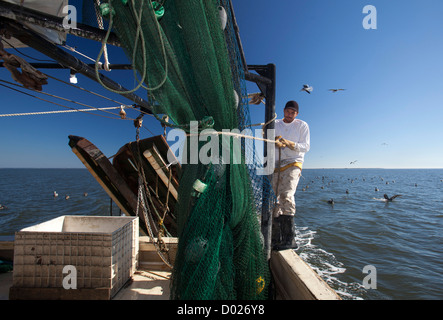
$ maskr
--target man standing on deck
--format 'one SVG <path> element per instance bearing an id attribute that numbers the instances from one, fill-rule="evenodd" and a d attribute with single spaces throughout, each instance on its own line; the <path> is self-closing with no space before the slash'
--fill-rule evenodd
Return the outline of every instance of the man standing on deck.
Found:
<path id="1" fill-rule="evenodd" d="M 275 122 L 276 149 L 276 168 L 272 178 L 273 190 L 277 197 L 277 204 L 274 209 L 273 232 L 273 244 L 275 250 L 282 250 L 296 247 L 295 238 L 295 225 L 294 216 L 296 211 L 295 194 L 301 173 L 305 153 L 309 151 L 310 147 L 310 134 L 308 124 L 302 120 L 296 118 L 299 111 L 299 107 L 297 101 L 288 101 L 285 106 L 284 111 L 284 118 Z"/>

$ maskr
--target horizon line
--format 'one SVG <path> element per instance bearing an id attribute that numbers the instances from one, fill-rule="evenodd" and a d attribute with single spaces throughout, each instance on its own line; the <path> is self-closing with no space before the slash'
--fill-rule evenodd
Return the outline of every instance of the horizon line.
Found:
<path id="1" fill-rule="evenodd" d="M 442 170 L 443 168 L 443 167 L 388 167 L 351 167 L 305 167 L 307 168 L 303 168 L 303 170 L 314 170 L 323 169 L 327 170 L 334 169 L 348 169 L 352 170 L 359 169 L 380 169 L 384 170 L 391 169 L 396 170 L 407 169 L 405 170 L 414 169 L 420 169 L 418 170 L 431 169 Z M 0 167 L 0 169 L 88 169 L 85 167 Z"/>

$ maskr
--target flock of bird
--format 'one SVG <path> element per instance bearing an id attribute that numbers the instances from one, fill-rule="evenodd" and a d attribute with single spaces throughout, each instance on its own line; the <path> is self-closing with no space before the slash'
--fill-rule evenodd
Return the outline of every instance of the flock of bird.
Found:
<path id="1" fill-rule="evenodd" d="M 8 209 L 8 207 L 1 204 L 0 205 L 0 210 Z M 56 198 L 58 198 L 59 195 L 58 194 L 55 190 L 53 193 L 53 197 Z M 71 197 L 69 195 L 65 195 L 65 200 L 67 200 Z M 84 192 L 83 196 L 85 197 L 88 196 L 88 193 Z"/>
<path id="2" fill-rule="evenodd" d="M 402 196 L 403 195 L 397 194 L 396 194 L 390 197 L 385 193 L 381 199 L 377 198 L 373 198 L 377 200 L 382 200 L 386 202 L 391 202 L 395 199 Z M 328 200 L 322 200 L 325 201 L 332 206 L 334 206 L 335 202 L 333 198 L 332 198 Z M 321 189 L 324 189 L 325 178 L 324 176 L 320 179 L 322 179 L 323 185 L 320 186 Z M 302 191 L 306 191 L 309 187 L 308 183 L 306 186 L 302 188 Z M 326 184 L 329 185 L 335 181 L 333 179 Z M 354 179 L 352 179 L 348 178 L 349 182 L 352 183 L 354 182 Z M 344 193 L 349 194 L 349 189 L 346 189 Z M 376 187 L 375 187 L 374 191 L 377 192 L 380 190 Z M 362 178 L 363 181 L 366 181 L 366 178 Z M 389 184 L 389 181 L 385 181 L 386 184 Z M 385 179 L 381 178 L 381 182 Z M 312 180 L 312 183 L 314 183 L 314 180 Z M 393 184 L 396 181 L 392 181 Z M 417 187 L 417 184 L 415 184 L 415 187 Z M 318 176 L 317 179 L 319 178 Z"/>
<path id="3" fill-rule="evenodd" d="M 313 87 L 307 84 L 304 84 L 301 90 L 299 91 L 303 91 L 309 94 L 313 91 Z M 335 93 L 339 91 L 343 91 L 347 89 L 343 89 L 339 88 L 341 89 L 328 89 L 328 91 L 330 91 L 334 93 Z"/>
<path id="4" fill-rule="evenodd" d="M 53 197 L 56 198 L 58 197 L 58 194 L 55 190 L 53 193 Z M 67 200 L 71 197 L 69 195 L 65 195 L 65 200 Z M 86 197 L 88 194 L 85 192 L 83 195 Z"/>
<path id="5" fill-rule="evenodd" d="M 250 99 L 249 104 L 252 104 L 257 105 L 261 103 L 265 104 L 264 100 L 265 98 L 264 94 L 262 93 L 251 93 L 253 94 L 248 94 L 248 99 Z M 300 91 L 303 91 L 309 94 L 313 91 L 313 87 L 305 83 Z M 337 88 L 339 89 L 328 89 L 328 91 L 335 93 L 339 91 L 343 91 L 347 89 Z"/>

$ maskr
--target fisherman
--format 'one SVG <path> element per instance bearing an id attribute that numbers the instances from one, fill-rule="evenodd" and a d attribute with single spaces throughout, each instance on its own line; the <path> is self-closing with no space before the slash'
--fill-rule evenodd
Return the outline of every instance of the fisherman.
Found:
<path id="1" fill-rule="evenodd" d="M 305 153 L 309 151 L 310 147 L 310 133 L 308 124 L 304 121 L 296 118 L 299 112 L 299 104 L 295 101 L 288 101 L 285 106 L 283 119 L 275 120 L 276 152 L 276 168 L 272 178 L 272 184 L 274 192 L 277 197 L 277 203 L 274 209 L 273 232 L 273 248 L 276 250 L 282 250 L 292 248 L 296 248 L 295 235 L 295 223 L 294 218 L 296 211 L 295 194 L 301 173 Z"/>

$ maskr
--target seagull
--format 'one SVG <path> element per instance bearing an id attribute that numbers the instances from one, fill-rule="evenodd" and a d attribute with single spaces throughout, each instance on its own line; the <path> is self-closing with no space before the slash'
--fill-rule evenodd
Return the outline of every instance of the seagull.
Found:
<path id="1" fill-rule="evenodd" d="M 384 194 L 384 198 L 388 201 L 393 201 L 393 199 L 397 198 L 395 197 L 399 197 L 402 195 L 395 195 L 391 197 L 387 197 L 389 196 L 386 194 Z"/>
<path id="2" fill-rule="evenodd" d="M 304 91 L 308 93 L 309 94 L 313 91 L 313 87 L 310 86 L 306 84 L 304 84 L 302 89 L 299 91 Z"/>
<path id="3" fill-rule="evenodd" d="M 343 91 L 347 89 L 329 89 L 329 91 L 332 91 L 334 93 L 338 91 Z"/>
<path id="4" fill-rule="evenodd" d="M 354 160 L 356 161 L 351 161 L 350 164 L 354 164 L 359 160 Z"/>
<path id="5" fill-rule="evenodd" d="M 58 195 L 58 194 L 55 190 L 53 193 L 54 198 L 55 197 L 59 196 Z"/>

